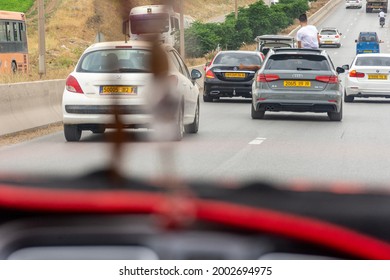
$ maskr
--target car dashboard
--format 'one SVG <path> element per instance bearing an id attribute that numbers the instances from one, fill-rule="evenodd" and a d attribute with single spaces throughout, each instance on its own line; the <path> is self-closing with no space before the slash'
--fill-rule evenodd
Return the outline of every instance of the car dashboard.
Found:
<path id="1" fill-rule="evenodd" d="M 124 178 L 112 180 L 105 171 L 73 179 L 49 178 L 25 179 L 4 178 L 0 180 L 0 259 L 28 260 L 33 259 L 102 259 L 165 260 L 218 259 L 222 260 L 293 259 L 390 259 L 389 226 L 390 208 L 389 195 L 385 192 L 366 193 L 351 185 L 318 185 L 302 184 L 284 185 L 261 182 L 236 183 L 166 181 L 162 182 L 148 182 Z"/>

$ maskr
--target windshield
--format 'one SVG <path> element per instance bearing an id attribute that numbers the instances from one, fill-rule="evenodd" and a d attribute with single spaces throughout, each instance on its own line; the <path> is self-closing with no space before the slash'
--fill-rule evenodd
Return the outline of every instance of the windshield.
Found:
<path id="1" fill-rule="evenodd" d="M 356 66 L 390 66 L 390 57 L 358 57 L 355 63 Z"/>
<path id="2" fill-rule="evenodd" d="M 360 33 L 359 40 L 361 42 L 376 42 L 378 41 L 377 36 L 376 34 L 370 33 L 362 33 L 361 35 Z"/>
<path id="3" fill-rule="evenodd" d="M 132 34 L 144 34 L 157 33 L 161 33 L 169 31 L 170 26 L 169 25 L 169 15 L 164 13 L 159 14 L 134 15 L 130 16 L 130 26 Z"/>
<path id="4" fill-rule="evenodd" d="M 337 31 L 335 30 L 321 30 L 320 34 L 323 35 L 337 35 Z"/>
<path id="5" fill-rule="evenodd" d="M 253 39 L 263 35 L 297 37 L 297 11 L 305 12 L 307 2 L 284 0 L 270 7 L 262 1 L 239 2 L 238 19 L 232 14 L 212 22 L 215 16 L 233 11 L 232 1 L 175 1 L 174 13 L 183 2 L 185 16 L 193 17 L 194 23 L 183 33 L 172 35 L 167 14 L 128 16 L 132 7 L 144 1 L 61 1 L 47 0 L 45 50 L 39 47 L 37 4 L 26 15 L 28 52 L 0 53 L 0 222 L 0 253 L 41 244 L 61 252 L 66 247 L 84 245 L 93 255 L 93 246 L 134 246 L 131 250 L 138 258 L 238 259 L 249 257 L 257 259 L 289 254 L 349 258 L 378 258 L 363 251 L 378 247 L 362 246 L 348 234 L 362 233 L 380 240 L 377 244 L 390 243 L 390 228 L 386 227 L 390 213 L 390 171 L 390 109 L 390 85 L 388 28 L 380 28 L 377 14 L 358 9 L 345 11 L 344 5 L 337 5 L 339 11 L 323 14 L 320 21 L 308 21 L 319 30 L 335 27 L 344 35 L 322 42 L 319 50 L 271 47 L 266 57 L 255 49 L 260 45 Z M 367 48 L 356 58 L 357 39 L 376 38 L 374 30 L 384 40 L 377 55 Z M 184 35 L 183 46 L 160 43 L 161 37 Z M 3 238 L 3 222 L 15 222 L 12 228 L 20 231 Z M 311 16 L 327 3 L 320 2 L 309 6 L 307 14 Z M 128 36 L 130 24 L 132 34 L 169 32 L 161 36 Z M 28 226 L 42 226 L 50 232 L 46 235 L 39 229 L 30 231 Z M 19 217 L 30 220 L 21 227 L 16 222 Z M 76 234 L 72 235 L 68 225 L 77 226 Z M 349 229 L 337 236 L 340 227 Z"/>

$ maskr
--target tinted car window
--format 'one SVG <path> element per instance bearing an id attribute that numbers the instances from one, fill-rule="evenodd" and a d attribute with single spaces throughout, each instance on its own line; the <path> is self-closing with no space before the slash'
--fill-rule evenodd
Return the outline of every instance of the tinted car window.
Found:
<path id="1" fill-rule="evenodd" d="M 188 76 L 186 77 L 190 78 L 190 75 L 188 69 L 183 61 L 180 57 L 176 52 L 177 51 L 171 51 L 172 55 L 176 58 L 181 67 L 183 75 Z"/>
<path id="2" fill-rule="evenodd" d="M 330 70 L 329 62 L 326 57 L 317 55 L 285 54 L 280 54 L 276 55 L 272 55 L 269 59 L 264 69 L 285 70 Z"/>
<path id="3" fill-rule="evenodd" d="M 150 52 L 146 50 L 126 49 L 111 49 L 109 50 L 100 50 L 92 52 L 85 54 L 80 63 L 77 70 L 79 72 L 93 72 L 100 73 L 98 72 L 107 73 L 124 72 L 128 71 L 135 72 L 139 71 L 142 72 L 149 71 L 149 66 Z"/>
<path id="4" fill-rule="evenodd" d="M 357 58 L 355 65 L 358 66 L 390 66 L 390 57 L 361 57 Z"/>
<path id="5" fill-rule="evenodd" d="M 172 51 L 169 52 L 169 57 L 174 66 L 178 71 L 184 75 L 184 70 L 183 72 L 182 66 L 179 62 L 178 59 L 177 59 Z"/>
<path id="6" fill-rule="evenodd" d="M 364 42 L 375 42 L 377 41 L 377 37 L 376 34 L 360 34 L 359 39 L 359 41 Z"/>
<path id="7" fill-rule="evenodd" d="M 259 65 L 261 64 L 261 60 L 259 56 L 255 54 L 239 53 L 220 53 L 215 59 L 213 63 L 215 64 L 234 65 L 244 64 L 245 65 L 250 65 L 254 64 Z"/>
<path id="8" fill-rule="evenodd" d="M 319 33 L 322 35 L 337 35 L 337 34 L 336 30 L 323 30 Z"/>

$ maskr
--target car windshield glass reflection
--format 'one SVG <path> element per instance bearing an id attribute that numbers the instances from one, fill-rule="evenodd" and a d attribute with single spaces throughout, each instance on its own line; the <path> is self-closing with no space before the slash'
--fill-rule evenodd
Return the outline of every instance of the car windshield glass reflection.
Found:
<path id="1" fill-rule="evenodd" d="M 323 35 L 337 35 L 337 32 L 334 30 L 322 30 L 320 34 Z"/>
<path id="2" fill-rule="evenodd" d="M 359 57 L 357 60 L 355 65 L 358 66 L 390 66 L 390 57 L 375 57 L 377 58 L 371 57 Z"/>
<path id="3" fill-rule="evenodd" d="M 253 54 L 233 53 L 228 53 L 224 54 L 221 54 L 217 56 L 214 62 L 214 64 L 233 65 L 238 65 L 242 64 L 247 65 L 255 64 L 257 65 L 261 64 L 261 61 L 258 55 Z"/>
<path id="4" fill-rule="evenodd" d="M 149 72 L 150 70 L 149 63 L 150 55 L 149 51 L 132 49 L 125 49 L 121 50 L 115 49 L 113 50 L 104 50 L 92 52 L 87 54 L 83 57 L 79 66 L 77 70 L 79 72 L 88 72 L 97 73 L 101 72 L 105 73 L 126 72 Z"/>
<path id="5" fill-rule="evenodd" d="M 330 70 L 329 64 L 325 57 L 321 56 L 309 55 L 301 56 L 303 55 L 273 55 L 268 61 L 265 68 L 267 69 L 280 70 Z"/>

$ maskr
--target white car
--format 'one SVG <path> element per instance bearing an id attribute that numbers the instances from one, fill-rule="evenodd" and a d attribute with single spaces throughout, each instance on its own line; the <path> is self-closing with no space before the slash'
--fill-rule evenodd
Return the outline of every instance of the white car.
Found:
<path id="1" fill-rule="evenodd" d="M 72 73 L 67 78 L 62 101 L 64 132 L 66 141 L 79 141 L 83 130 L 90 130 L 94 133 L 104 133 L 107 128 L 116 127 L 115 114 L 120 115 L 121 124 L 126 128 L 150 127 L 156 117 L 154 113 L 162 107 L 154 103 L 161 98 L 152 86 L 154 80 L 151 71 L 151 46 L 149 42 L 137 41 L 130 41 L 126 42 L 112 42 L 96 43 L 85 50 Z M 177 105 L 169 112 L 173 115 L 175 134 L 172 140 L 181 140 L 184 132 L 191 133 L 197 133 L 199 125 L 199 87 L 194 81 L 202 76 L 201 72 L 195 69 L 189 73 L 188 69 L 182 59 L 173 47 L 166 45 L 161 45 L 167 55 L 169 67 L 166 81 L 173 89 L 172 96 L 179 101 L 172 103 Z"/>
<path id="2" fill-rule="evenodd" d="M 351 65 L 344 65 L 343 68 L 347 70 L 344 85 L 345 89 L 344 94 L 344 102 L 352 102 L 355 97 L 390 97 L 390 54 L 380 53 L 372 53 L 370 54 L 358 54 L 353 61 Z"/>
<path id="3" fill-rule="evenodd" d="M 346 0 L 345 5 L 345 7 L 346 9 L 351 8 L 362 8 L 362 0 Z"/>
<path id="4" fill-rule="evenodd" d="M 341 37 L 342 33 L 340 33 L 338 29 L 333 27 L 325 27 L 321 29 L 319 33 L 319 41 L 320 39 L 319 47 L 328 46 L 333 46 L 340 47 L 341 45 Z"/>

